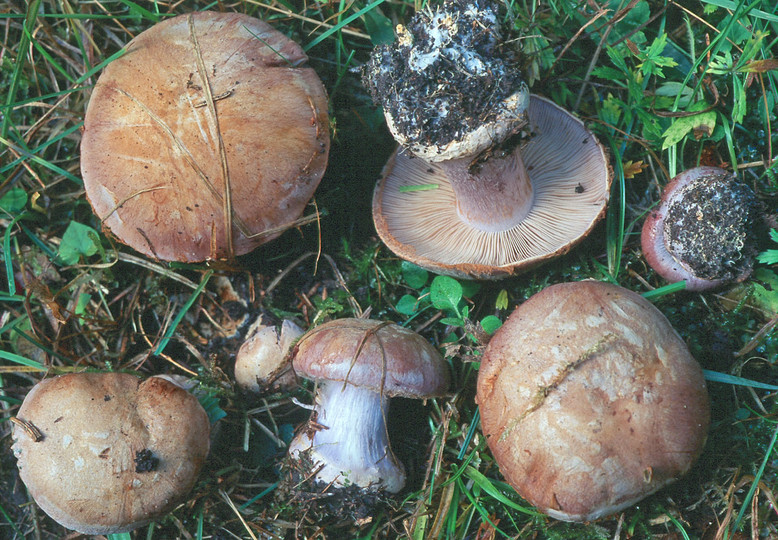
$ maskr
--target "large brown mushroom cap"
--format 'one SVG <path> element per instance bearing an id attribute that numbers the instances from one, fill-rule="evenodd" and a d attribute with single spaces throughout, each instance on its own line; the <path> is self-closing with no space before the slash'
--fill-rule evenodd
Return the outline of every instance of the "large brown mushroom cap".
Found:
<path id="1" fill-rule="evenodd" d="M 626 289 L 605 283 L 588 281 L 550 286 L 520 305 L 493 337 L 485 351 L 479 373 L 477 394 L 483 431 L 503 475 L 525 499 L 554 518 L 573 521 L 590 520 L 619 511 L 678 478 L 688 470 L 704 446 L 709 420 L 709 404 L 702 370 L 664 316 L 644 298 Z"/>
<path id="2" fill-rule="evenodd" d="M 108 65 L 96 84 L 87 109 L 81 152 L 81 168 L 89 201 L 97 215 L 121 241 L 149 256 L 166 260 L 199 261 L 242 254 L 275 237 L 298 219 L 317 187 L 326 166 L 329 142 L 326 92 L 314 70 L 303 66 L 307 59 L 300 46 L 258 19 L 235 13 L 198 12 L 166 20 L 141 33 L 127 45 L 127 53 Z"/>
<path id="3" fill-rule="evenodd" d="M 424 398 L 442 395 L 449 387 L 449 372 L 448 367 L 436 348 L 416 332 L 392 323 L 366 319 L 347 318 L 330 321 L 311 330 L 300 339 L 292 352 L 294 369 L 300 375 L 309 379 L 347 382 L 354 386 L 369 389 L 387 396 L 398 396 Z"/>
<path id="4" fill-rule="evenodd" d="M 528 269 L 552 257 L 565 253 L 587 235 L 604 213 L 609 196 L 611 175 L 605 150 L 582 122 L 545 98 L 533 95 L 530 99 L 529 118 L 532 136 L 526 145 L 518 149 L 532 184 L 534 199 L 528 214 L 519 224 L 505 231 L 488 232 L 466 224 L 458 215 L 455 194 L 446 175 L 438 165 L 411 156 L 399 149 L 385 167 L 383 177 L 376 186 L 373 202 L 374 223 L 381 239 L 396 254 L 434 272 L 465 278 L 484 279 L 506 277 Z"/>
<path id="5" fill-rule="evenodd" d="M 14 445 L 21 477 L 37 504 L 55 520 L 66 527 L 87 534 L 106 534 L 127 531 L 144 524 L 172 509 L 193 486 L 209 451 L 209 420 L 195 397 L 169 381 L 156 377 L 143 381 L 129 374 L 113 373 L 80 373 L 42 380 L 27 395 L 19 411 L 13 431 Z"/>

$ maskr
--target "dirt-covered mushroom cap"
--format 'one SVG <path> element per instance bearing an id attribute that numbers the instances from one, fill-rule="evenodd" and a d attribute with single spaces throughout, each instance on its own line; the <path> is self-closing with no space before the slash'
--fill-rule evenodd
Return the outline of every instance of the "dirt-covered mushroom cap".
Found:
<path id="1" fill-rule="evenodd" d="M 374 100 L 382 105 L 388 127 L 397 141 L 414 155 L 428 161 L 435 162 L 475 155 L 517 133 L 526 125 L 529 94 L 518 66 L 520 62 L 516 41 L 506 39 L 498 4 L 489 0 L 447 0 L 434 8 L 429 5 L 415 14 L 405 26 L 398 25 L 395 43 L 378 46 L 363 70 L 363 79 Z"/>
<path id="2" fill-rule="evenodd" d="M 591 281 L 552 285 L 521 304 L 494 335 L 483 355 L 477 386 L 477 401 L 480 407 L 482 428 L 500 471 L 517 492 L 540 510 L 557 519 L 584 522 L 619 511 L 677 479 L 687 471 L 704 447 L 709 421 L 709 403 L 702 370 L 664 316 L 644 298 L 619 286 Z"/>
<path id="3" fill-rule="evenodd" d="M 717 167 L 696 167 L 683 172 L 672 179 L 663 190 L 660 202 L 649 214 L 643 226 L 641 237 L 642 251 L 648 263 L 656 272 L 669 281 L 686 281 L 686 290 L 700 291 L 747 279 L 751 273 L 757 252 L 755 226 L 759 219 L 761 204 L 752 190 L 733 174 Z"/>
<path id="4" fill-rule="evenodd" d="M 249 392 L 258 393 L 264 390 L 284 390 L 289 389 L 296 385 L 296 378 L 288 357 L 288 353 L 294 341 L 303 334 L 303 330 L 292 321 L 284 320 L 279 328 L 269 323 L 264 316 L 259 316 L 249 329 L 245 340 L 236 355 L 234 372 L 236 381 L 239 387 Z"/>
<path id="5" fill-rule="evenodd" d="M 150 257 L 167 260 L 200 261 L 241 255 L 272 239 L 298 220 L 323 175 L 329 151 L 329 140 L 326 91 L 315 72 L 304 64 L 308 60 L 301 47 L 259 19 L 236 13 L 197 12 L 168 19 L 139 34 L 126 46 L 126 53 L 109 64 L 99 78 L 88 104 L 81 148 L 81 168 L 87 196 L 96 214 L 118 239 Z"/>
<path id="6" fill-rule="evenodd" d="M 421 336 L 412 331 L 391 323 L 361 319 L 342 319 L 326 323 L 306 333 L 295 346 L 293 353 L 293 366 L 299 375 L 316 381 L 316 394 L 313 407 L 312 424 L 299 431 L 288 448 L 291 458 L 312 463 L 315 480 L 338 487 L 353 485 L 373 491 L 399 492 L 404 486 L 406 477 L 403 465 L 394 457 L 387 437 L 386 416 L 389 411 L 389 396 L 427 398 L 441 395 L 449 388 L 448 366 L 436 349 Z"/>
<path id="7" fill-rule="evenodd" d="M 495 156 L 480 165 L 479 182 L 465 176 L 460 181 L 439 163 L 429 163 L 398 150 L 390 159 L 374 192 L 373 213 L 376 228 L 383 242 L 399 256 L 435 272 L 465 278 L 485 279 L 506 277 L 531 268 L 553 257 L 566 253 L 589 233 L 603 215 L 609 198 L 611 172 L 605 150 L 581 121 L 546 99 L 533 95 L 530 100 L 529 113 L 531 134 L 528 141 L 507 156 Z M 516 188 L 515 192 L 507 188 L 512 182 Z"/>
<path id="8" fill-rule="evenodd" d="M 117 373 L 83 373 L 65 375 L 41 381 L 29 392 L 18 412 L 13 431 L 13 451 L 17 457 L 21 477 L 37 504 L 50 516 L 65 527 L 87 534 L 107 534 L 127 531 L 142 525 L 170 511 L 192 488 L 208 454 L 210 425 L 207 416 L 195 397 L 170 381 L 155 377 L 142 381 L 133 375 Z"/>

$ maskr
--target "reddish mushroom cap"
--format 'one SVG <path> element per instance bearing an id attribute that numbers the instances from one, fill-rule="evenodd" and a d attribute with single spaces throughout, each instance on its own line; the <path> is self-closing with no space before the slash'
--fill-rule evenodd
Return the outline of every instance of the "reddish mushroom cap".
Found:
<path id="1" fill-rule="evenodd" d="M 373 390 L 387 396 L 422 397 L 440 396 L 447 390 L 449 383 L 448 367 L 436 348 L 417 333 L 393 323 L 364 319 L 347 318 L 330 321 L 311 330 L 300 339 L 292 352 L 294 369 L 299 375 L 314 380 L 343 381 L 355 386 Z"/>
<path id="2" fill-rule="evenodd" d="M 526 500 L 554 518 L 571 521 L 585 521 L 608 515 L 634 503 L 678 478 L 688 470 L 704 446 L 709 422 L 709 402 L 702 370 L 664 316 L 644 298 L 621 287 L 593 281 L 552 285 L 521 304 L 494 335 L 483 355 L 478 381 L 477 395 L 484 435 L 504 477 Z"/>
<path id="3" fill-rule="evenodd" d="M 303 66 L 307 59 L 300 46 L 258 19 L 236 13 L 197 12 L 168 19 L 139 34 L 126 46 L 126 53 L 109 64 L 99 78 L 88 105 L 81 148 L 81 168 L 87 196 L 95 212 L 117 238 L 148 256 L 165 260 L 198 261 L 243 254 L 278 235 L 297 220 L 316 189 L 326 166 L 329 142 L 326 92 L 314 70 Z"/>

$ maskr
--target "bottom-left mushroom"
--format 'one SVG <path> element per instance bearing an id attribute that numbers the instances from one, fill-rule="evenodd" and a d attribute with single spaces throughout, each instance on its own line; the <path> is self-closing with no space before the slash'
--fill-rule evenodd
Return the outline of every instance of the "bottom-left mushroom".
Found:
<path id="1" fill-rule="evenodd" d="M 52 518 L 66 527 L 85 534 L 105 534 L 125 532 L 147 523 L 171 510 L 192 488 L 208 454 L 210 426 L 207 414 L 194 396 L 168 380 L 154 376 L 144 381 L 130 374 L 116 373 L 78 373 L 42 380 L 27 395 L 13 422 L 13 450 L 17 458 L 21 477 L 35 501 Z"/>

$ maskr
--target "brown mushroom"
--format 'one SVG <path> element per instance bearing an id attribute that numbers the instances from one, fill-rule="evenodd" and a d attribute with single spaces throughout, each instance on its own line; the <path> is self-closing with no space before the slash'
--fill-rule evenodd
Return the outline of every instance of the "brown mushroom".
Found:
<path id="1" fill-rule="evenodd" d="M 297 344 L 293 352 L 293 365 L 298 375 L 316 381 L 317 385 L 311 425 L 299 432 L 290 444 L 289 453 L 293 459 L 300 459 L 303 452 L 314 463 L 316 480 L 326 483 L 333 483 L 336 487 L 353 485 L 372 490 L 396 493 L 404 486 L 406 476 L 403 465 L 394 458 L 387 436 L 386 419 L 390 397 L 397 396 L 420 399 L 442 395 L 448 389 L 449 377 L 447 365 L 436 349 L 417 333 L 392 323 L 361 319 L 340 319 L 323 324 L 306 333 Z"/>
<path id="2" fill-rule="evenodd" d="M 304 63 L 308 60 L 301 47 L 261 20 L 237 13 L 197 12 L 168 19 L 139 34 L 126 47 L 126 53 L 108 65 L 97 82 L 88 105 L 81 148 L 81 168 L 87 196 L 96 214 L 118 239 L 146 255 L 165 260 L 194 261 L 232 257 L 250 251 L 295 224 L 316 189 L 326 166 L 329 144 L 327 95 L 316 73 Z"/>
<path id="3" fill-rule="evenodd" d="M 730 173 L 717 167 L 695 167 L 676 176 L 664 189 L 658 206 L 650 212 L 643 226 L 641 237 L 642 250 L 647 262 L 656 272 L 669 281 L 686 281 L 686 290 L 701 291 L 748 279 L 757 253 L 755 227 L 760 218 L 761 204 L 752 190 Z"/>
<path id="4" fill-rule="evenodd" d="M 142 381 L 133 375 L 118 373 L 79 373 L 45 379 L 34 386 L 19 409 L 13 428 L 13 450 L 17 458 L 21 477 L 35 501 L 52 518 L 64 526 L 85 534 L 106 534 L 129 531 L 163 515 L 174 508 L 192 488 L 208 454 L 210 425 L 206 414 L 195 397 L 170 381 L 157 377 Z"/>
<path id="5" fill-rule="evenodd" d="M 265 317 L 259 316 L 249 329 L 245 340 L 236 355 L 234 372 L 237 384 L 243 390 L 254 393 L 258 393 L 264 390 L 269 390 L 273 391 L 290 389 L 296 385 L 296 378 L 288 357 L 289 350 L 294 342 L 303 334 L 303 330 L 293 322 L 288 320 L 283 321 L 280 329 L 268 323 Z"/>
<path id="6" fill-rule="evenodd" d="M 388 162 L 374 192 L 373 213 L 376 229 L 386 245 L 401 257 L 436 272 L 466 278 L 497 278 L 511 275 L 567 251 L 582 239 L 602 216 L 608 200 L 611 176 L 606 153 L 593 134 L 576 118 L 543 97 L 531 96 L 519 75 L 518 62 L 504 38 L 496 5 L 486 1 L 447 0 L 440 8 L 420 10 L 405 27 L 399 27 L 397 43 L 375 49 L 363 78 L 375 101 L 383 107 L 389 129 L 401 146 Z"/>
<path id="7" fill-rule="evenodd" d="M 482 428 L 500 471 L 521 496 L 549 516 L 566 521 L 588 521 L 619 511 L 668 484 L 687 472 L 704 447 L 709 421 L 709 403 L 702 370 L 664 316 L 644 298 L 624 288 L 598 281 L 557 284 L 540 291 L 518 307 L 491 339 L 483 356 L 477 384 L 477 401 L 480 407 Z"/>

